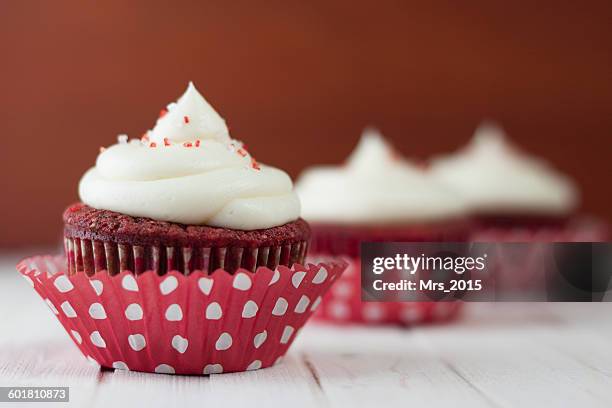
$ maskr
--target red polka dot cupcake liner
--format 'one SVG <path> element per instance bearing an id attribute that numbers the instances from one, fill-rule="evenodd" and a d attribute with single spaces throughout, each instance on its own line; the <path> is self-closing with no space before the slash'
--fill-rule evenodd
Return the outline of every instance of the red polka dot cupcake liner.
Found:
<path id="1" fill-rule="evenodd" d="M 189 374 L 196 375 L 253 370 L 273 365 L 285 354 L 300 330 L 321 302 L 322 297 L 347 267 L 346 262 L 333 260 L 304 266 L 295 263 L 292 268 L 280 266 L 273 269 L 260 267 L 255 273 L 241 269 L 232 274 L 222 269 L 209 273 L 194 271 L 187 275 L 174 271 L 161 275 L 148 271 L 136 275 L 126 270 L 114 275 L 101 271 L 89 276 L 83 273 L 67 275 L 65 257 L 37 256 L 20 261 L 16 268 L 47 304 L 77 346 L 85 356 L 108 368 L 170 374 Z"/>
<path id="2" fill-rule="evenodd" d="M 359 258 L 347 258 L 348 266 L 343 274 L 336 283 L 324 297 L 322 304 L 315 314 L 314 319 L 320 321 L 338 324 L 348 323 L 379 324 L 392 324 L 406 326 L 444 322 L 449 321 L 457 317 L 464 303 L 458 301 L 438 302 L 361 302 L 360 262 Z"/>
<path id="3" fill-rule="evenodd" d="M 554 226 L 522 226 L 518 224 L 511 227 L 499 227 L 483 225 L 475 229 L 472 235 L 472 240 L 479 242 L 600 242 L 607 241 L 610 237 L 610 233 L 609 226 L 604 223 L 594 219 L 588 218 L 577 218 L 569 221 L 566 225 Z"/>

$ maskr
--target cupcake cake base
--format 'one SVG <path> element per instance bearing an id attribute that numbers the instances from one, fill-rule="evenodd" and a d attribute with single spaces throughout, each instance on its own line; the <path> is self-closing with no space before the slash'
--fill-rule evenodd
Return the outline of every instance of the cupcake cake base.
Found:
<path id="1" fill-rule="evenodd" d="M 125 270 L 141 273 L 151 269 L 161 274 L 174 269 L 186 274 L 196 270 L 211 272 L 219 268 L 232 272 L 240 268 L 252 271 L 261 266 L 273 269 L 280 265 L 291 266 L 295 263 L 303 263 L 308 247 L 310 229 L 307 223 L 301 219 L 276 227 L 261 230 L 245 231 L 205 226 L 190 226 L 130 216 L 111 211 L 95 209 L 80 203 L 71 206 L 64 212 L 64 241 L 69 273 L 84 272 L 89 275 L 105 270 L 113 275 Z"/>

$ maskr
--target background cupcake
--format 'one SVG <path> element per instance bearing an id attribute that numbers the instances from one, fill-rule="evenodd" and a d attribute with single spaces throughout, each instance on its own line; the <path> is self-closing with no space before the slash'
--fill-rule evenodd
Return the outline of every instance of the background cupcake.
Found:
<path id="1" fill-rule="evenodd" d="M 366 129 L 358 145 L 343 166 L 320 166 L 307 169 L 295 184 L 302 203 L 302 213 L 312 226 L 311 255 L 344 255 L 350 260 L 350 265 L 342 280 L 326 298 L 320 312 L 321 317 L 338 321 L 385 322 L 408 324 L 449 317 L 457 308 L 456 303 L 361 303 L 359 253 L 360 243 L 364 241 L 464 241 L 468 235 L 468 223 L 465 216 L 465 206 L 461 200 L 437 183 L 421 168 L 401 157 L 383 138 L 375 129 Z"/>
<path id="2" fill-rule="evenodd" d="M 505 134 L 499 126 L 491 122 L 484 122 L 476 131 L 469 145 L 452 155 L 432 159 L 430 170 L 433 178 L 453 191 L 468 205 L 473 216 L 480 227 L 474 238 L 478 240 L 511 240 L 520 241 L 531 240 L 554 241 L 594 240 L 599 236 L 600 230 L 591 223 L 576 217 L 580 199 L 579 190 L 573 181 L 543 160 L 527 154 L 509 143 Z"/>

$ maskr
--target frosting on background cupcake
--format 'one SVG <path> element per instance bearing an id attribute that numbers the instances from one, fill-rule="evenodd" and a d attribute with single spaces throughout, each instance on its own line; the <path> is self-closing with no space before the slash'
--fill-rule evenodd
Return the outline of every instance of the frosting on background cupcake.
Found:
<path id="1" fill-rule="evenodd" d="M 528 155 L 510 145 L 507 141 L 504 131 L 494 123 L 486 122 L 478 127 L 470 144 L 453 155 L 434 159 L 431 166 L 431 173 L 435 179 L 453 189 L 469 206 L 475 212 L 485 214 L 540 214 L 558 216 L 566 215 L 576 208 L 579 200 L 578 190 L 572 181 L 542 160 Z"/>
<path id="2" fill-rule="evenodd" d="M 191 82 L 184 95 L 163 111 L 154 128 L 146 133 L 141 140 L 127 140 L 127 136 L 120 136 L 119 142 L 102 151 L 97 158 L 96 166 L 88 170 L 80 181 L 79 194 L 82 201 L 91 207 L 113 211 L 128 215 L 178 223 L 248 230 L 276 227 L 299 218 L 300 206 L 297 196 L 293 191 L 292 181 L 286 173 L 273 167 L 258 164 L 238 141 L 231 138 L 225 122 L 196 89 Z"/>
<path id="3" fill-rule="evenodd" d="M 366 129 L 358 145 L 343 166 L 318 166 L 305 170 L 295 185 L 302 203 L 302 215 L 306 220 L 316 222 L 356 224 L 384 224 L 396 222 L 419 222 L 451 218 L 463 215 L 465 208 L 462 202 L 434 180 L 425 171 L 403 158 L 387 143 L 379 132 L 373 129 Z"/>

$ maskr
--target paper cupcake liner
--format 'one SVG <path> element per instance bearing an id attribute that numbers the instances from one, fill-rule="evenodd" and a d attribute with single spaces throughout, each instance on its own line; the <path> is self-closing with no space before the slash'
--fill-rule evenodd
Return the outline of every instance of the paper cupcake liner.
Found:
<path id="1" fill-rule="evenodd" d="M 515 225 L 511 227 L 499 227 L 483 225 L 475 229 L 472 235 L 472 240 L 480 242 L 600 242 L 607 241 L 610 237 L 610 231 L 609 226 L 604 223 L 594 219 L 588 218 L 578 218 L 570 220 L 565 226 L 548 226 L 544 225 L 540 227 Z"/>
<path id="2" fill-rule="evenodd" d="M 155 271 L 159 274 L 174 270 L 187 274 L 197 270 L 208 272 L 212 272 L 218 269 L 224 269 L 232 273 L 239 268 L 254 272 L 259 267 L 265 267 L 273 269 L 280 265 L 291 266 L 295 263 L 303 264 L 305 255 L 308 249 L 308 241 L 298 241 L 281 245 L 251 248 L 235 247 L 189 247 L 154 245 L 143 246 L 68 237 L 64 237 L 64 245 L 69 273 L 84 272 L 89 275 L 105 270 L 112 275 L 128 270 L 138 274 L 151 270 Z"/>
<path id="3" fill-rule="evenodd" d="M 346 263 L 332 260 L 326 263 L 302 265 L 296 263 L 291 269 L 281 265 L 274 269 L 259 267 L 255 273 L 241 269 L 232 274 L 224 270 L 217 270 L 211 274 L 193 270 L 188 276 L 173 270 L 161 276 L 150 270 L 137 275 L 125 271 L 112 275 L 100 270 L 92 276 L 81 273 L 70 275 L 65 272 L 66 260 L 62 257 L 36 256 L 24 260 L 17 265 L 18 270 L 47 304 L 84 355 L 104 367 L 149 372 L 172 374 L 207 374 L 251 370 L 271 366 L 287 351 L 299 331 L 319 304 L 324 293 L 346 268 Z"/>
<path id="4" fill-rule="evenodd" d="M 359 257 L 361 242 L 443 242 L 460 242 L 468 240 L 472 226 L 467 220 L 456 220 L 441 224 L 408 225 L 404 228 L 384 226 L 375 227 L 367 226 L 350 226 L 315 224 L 311 223 L 312 234 L 309 251 L 316 254 L 329 254 L 337 256 Z"/>
<path id="5" fill-rule="evenodd" d="M 320 321 L 338 324 L 353 323 L 361 323 L 374 325 L 379 324 L 392 324 L 406 326 L 435 323 L 440 323 L 452 320 L 458 316 L 463 304 L 459 301 L 445 302 L 361 302 L 360 260 L 356 258 L 347 258 L 348 267 L 329 292 L 325 295 L 321 306 L 314 315 L 313 319 Z"/>
<path id="6" fill-rule="evenodd" d="M 384 226 L 376 227 L 321 225 L 311 224 L 312 235 L 309 251 L 311 260 L 321 256 L 342 256 L 349 265 L 335 287 L 324 297 L 323 304 L 315 316 L 316 320 L 338 323 L 391 324 L 400 325 L 411 325 L 449 321 L 457 315 L 461 307 L 461 302 L 361 302 L 360 258 L 359 258 L 361 242 L 461 242 L 469 240 L 472 226 L 470 222 L 465 220 L 453 220 L 446 223 L 437 223 L 418 225 L 409 225 L 404 228 Z"/>

